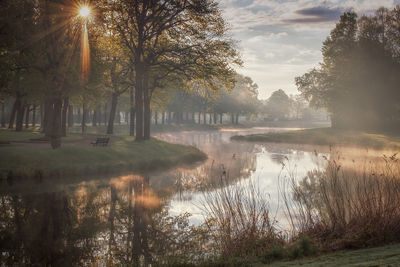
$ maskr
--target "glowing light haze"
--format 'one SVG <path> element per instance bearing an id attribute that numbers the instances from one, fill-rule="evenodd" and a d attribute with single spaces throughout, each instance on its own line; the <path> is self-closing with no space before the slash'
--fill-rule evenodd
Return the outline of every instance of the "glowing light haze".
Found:
<path id="1" fill-rule="evenodd" d="M 79 16 L 80 16 L 84 19 L 82 27 L 81 48 L 81 61 L 82 81 L 83 83 L 87 83 L 88 81 L 90 69 L 90 49 L 88 37 L 87 20 L 91 12 L 89 7 L 87 6 L 81 6 L 79 9 Z"/>
<path id="2" fill-rule="evenodd" d="M 87 6 L 82 6 L 79 11 L 79 15 L 82 17 L 88 17 L 90 14 L 90 8 Z"/>
<path id="3" fill-rule="evenodd" d="M 251 77 L 259 86 L 260 98 L 268 98 L 272 92 L 278 89 L 283 89 L 289 94 L 297 94 L 294 78 L 303 74 L 317 65 L 322 59 L 321 50 L 322 44 L 342 14 L 346 11 L 354 10 L 358 15 L 371 14 L 381 6 L 392 8 L 396 5 L 400 4 L 400 0 L 297 0 L 219 0 L 224 16 L 230 25 L 232 37 L 240 41 L 239 46 L 245 66 L 237 71 Z"/>

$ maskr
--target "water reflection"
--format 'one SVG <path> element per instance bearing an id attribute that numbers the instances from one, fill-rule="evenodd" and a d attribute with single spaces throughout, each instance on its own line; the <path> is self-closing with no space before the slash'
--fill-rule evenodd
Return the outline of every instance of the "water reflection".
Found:
<path id="1" fill-rule="evenodd" d="M 6 266 L 21 266 L 25 265 L 38 266 L 70 266 L 77 265 L 94 257 L 95 253 L 95 248 L 98 242 L 94 235 L 105 227 L 104 222 L 101 218 L 100 206 L 94 198 L 87 198 L 83 202 L 81 197 L 72 198 L 66 192 L 55 192 L 36 195 L 14 195 L 1 197 L 1 216 L 0 220 L 1 230 L 1 262 Z"/>
<path id="2" fill-rule="evenodd" d="M 96 262 L 102 265 L 112 266 L 120 264 L 124 266 L 147 266 L 152 263 L 163 264 L 180 257 L 188 258 L 208 242 L 207 232 L 200 227 L 189 226 L 187 213 L 175 217 L 169 216 L 162 201 L 149 186 L 149 177 L 130 175 L 111 179 L 108 185 L 84 183 L 70 191 L 46 192 L 33 195 L 20 193 L 1 197 L 1 205 L 2 211 L 0 219 L 1 231 L 1 263 L 7 266 L 81 266 Z"/>
<path id="3" fill-rule="evenodd" d="M 291 168 L 300 179 L 310 170 L 320 165 L 318 154 L 311 149 L 296 148 L 292 145 L 260 145 L 252 143 L 230 142 L 230 136 L 238 134 L 264 132 L 269 129 L 254 129 L 252 130 L 231 130 L 208 132 L 190 132 L 158 135 L 158 137 L 167 141 L 197 146 L 208 155 L 208 160 L 196 166 L 178 168 L 165 172 L 123 176 L 103 179 L 96 179 L 77 182 L 78 178 L 57 182 L 51 181 L 22 185 L 2 186 L 0 221 L 0 258 L 2 265 L 9 266 L 29 265 L 34 266 L 81 266 L 96 262 L 103 266 L 124 265 L 142 265 L 177 262 L 181 258 L 194 258 L 201 254 L 213 251 L 207 229 L 201 224 L 204 220 L 200 205 L 204 190 L 217 191 L 223 186 L 232 186 L 244 180 L 252 181 L 270 198 L 270 207 L 277 210 L 279 205 L 278 186 L 282 168 L 285 164 L 292 164 Z"/>
<path id="4" fill-rule="evenodd" d="M 289 171 L 294 175 L 300 178 L 304 177 L 308 171 L 323 166 L 321 152 L 326 155 L 326 148 L 301 146 L 289 144 L 260 144 L 245 142 L 231 142 L 230 137 L 234 135 L 258 133 L 272 131 L 280 131 L 289 129 L 265 128 L 251 129 L 229 129 L 212 132 L 190 132 L 159 135 L 156 137 L 170 142 L 194 145 L 206 153 L 209 158 L 205 163 L 193 169 L 177 169 L 173 175 L 177 184 L 177 193 L 172 196 L 169 206 L 171 214 L 177 215 L 183 212 L 188 212 L 192 214 L 191 223 L 198 225 L 204 221 L 202 209 L 203 197 L 202 190 L 217 190 L 222 185 L 233 185 L 243 180 L 250 180 L 259 186 L 261 191 L 267 195 L 272 209 L 277 210 L 279 206 L 279 179 Z M 278 219 L 284 223 L 284 214 L 278 213 Z M 166 173 L 154 179 L 159 181 L 165 179 Z M 283 166 L 287 172 L 282 172 Z"/>

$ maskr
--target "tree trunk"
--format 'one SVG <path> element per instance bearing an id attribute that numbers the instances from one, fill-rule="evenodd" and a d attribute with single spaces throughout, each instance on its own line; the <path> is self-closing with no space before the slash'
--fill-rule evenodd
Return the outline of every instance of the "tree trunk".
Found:
<path id="1" fill-rule="evenodd" d="M 155 125 L 158 125 L 158 111 L 155 111 L 154 114 L 154 121 Z"/>
<path id="2" fill-rule="evenodd" d="M 135 136 L 135 110 L 134 91 L 134 87 L 131 87 L 130 92 L 130 123 L 129 128 L 130 128 L 129 132 L 130 136 Z"/>
<path id="3" fill-rule="evenodd" d="M 1 127 L 6 127 L 5 111 L 5 103 L 2 103 L 1 114 Z"/>
<path id="4" fill-rule="evenodd" d="M 53 149 L 59 148 L 61 145 L 61 120 L 62 102 L 61 97 L 60 97 L 56 95 L 50 95 L 48 99 L 46 101 L 46 105 L 47 107 L 45 112 L 47 113 L 47 120 L 45 128 L 46 128 L 46 133 L 49 138 L 50 136 L 50 144 Z"/>
<path id="5" fill-rule="evenodd" d="M 74 110 L 73 105 L 69 105 L 68 108 L 68 125 L 69 129 L 71 126 L 72 128 L 74 123 L 73 118 L 73 112 Z"/>
<path id="6" fill-rule="evenodd" d="M 82 113 L 81 129 L 82 134 L 84 134 L 86 131 L 86 122 L 87 112 L 85 103 L 83 104 Z"/>
<path id="7" fill-rule="evenodd" d="M 51 120 L 52 128 L 51 143 L 51 147 L 54 149 L 59 148 L 61 145 L 61 134 L 62 136 L 61 129 L 61 118 L 62 100 L 58 97 L 55 101 L 53 110 L 52 121 Z"/>
<path id="8" fill-rule="evenodd" d="M 169 110 L 168 115 L 168 124 L 170 124 L 171 120 L 171 113 Z"/>
<path id="9" fill-rule="evenodd" d="M 22 131 L 23 127 L 23 121 L 25 110 L 26 104 L 24 103 L 23 105 L 21 102 L 21 104 L 17 110 L 16 121 L 16 130 L 17 132 Z"/>
<path id="10" fill-rule="evenodd" d="M 28 104 L 26 105 L 25 106 L 26 111 L 25 118 L 25 127 L 26 129 L 29 128 L 30 111 L 30 105 Z"/>
<path id="11" fill-rule="evenodd" d="M 99 126 L 101 126 L 102 120 L 102 115 L 101 104 L 98 104 L 97 109 L 97 122 Z"/>
<path id="12" fill-rule="evenodd" d="M 234 113 L 231 113 L 231 123 L 234 124 L 235 124 L 235 118 Z"/>
<path id="13" fill-rule="evenodd" d="M 195 112 L 192 112 L 192 124 L 195 124 Z"/>
<path id="14" fill-rule="evenodd" d="M 238 125 L 239 121 L 239 113 L 236 114 L 235 124 Z"/>
<path id="15" fill-rule="evenodd" d="M 52 103 L 50 97 L 47 99 L 46 100 L 44 106 L 44 111 L 43 128 L 43 132 L 44 132 L 46 137 L 50 138 L 51 134 L 50 122 L 51 118 L 51 107 Z"/>
<path id="16" fill-rule="evenodd" d="M 67 113 L 69 105 L 69 98 L 67 97 L 65 97 L 62 109 L 61 126 L 61 133 L 63 137 L 67 136 Z"/>
<path id="17" fill-rule="evenodd" d="M 33 130 L 36 126 L 36 111 L 37 105 L 33 105 L 32 116 L 32 124 Z"/>
<path id="18" fill-rule="evenodd" d="M 210 113 L 209 116 L 209 124 L 211 125 L 213 123 L 212 118 L 212 113 Z"/>
<path id="19" fill-rule="evenodd" d="M 78 107 L 77 112 L 77 123 L 81 123 L 81 109 L 82 108 Z"/>
<path id="20" fill-rule="evenodd" d="M 14 125 L 16 113 L 19 108 L 20 108 L 21 102 L 21 98 L 19 94 L 17 93 L 15 101 L 13 105 L 12 110 L 10 115 L 9 124 L 8 128 L 10 129 L 14 128 Z"/>
<path id="21" fill-rule="evenodd" d="M 205 115 L 207 115 L 205 111 L 203 114 L 203 122 L 205 126 L 207 123 L 207 116 Z"/>
<path id="22" fill-rule="evenodd" d="M 220 124 L 224 123 L 223 122 L 223 113 L 220 113 Z"/>
<path id="23" fill-rule="evenodd" d="M 124 116 L 124 120 L 127 125 L 128 125 L 129 121 L 129 111 L 125 111 Z"/>
<path id="24" fill-rule="evenodd" d="M 117 122 L 120 126 L 121 124 L 121 113 L 119 109 L 116 113 L 116 116 Z"/>
<path id="25" fill-rule="evenodd" d="M 46 101 L 43 103 L 41 103 L 40 108 L 40 129 L 43 134 L 45 131 L 45 115 Z"/>
<path id="26" fill-rule="evenodd" d="M 150 100 L 149 89 L 144 87 L 144 140 L 149 140 L 150 138 L 151 117 Z"/>
<path id="27" fill-rule="evenodd" d="M 107 134 L 113 134 L 114 125 L 114 121 L 116 116 L 116 111 L 118 100 L 118 94 L 116 93 L 112 93 L 111 107 L 110 112 L 108 124 L 107 130 Z"/>
<path id="28" fill-rule="evenodd" d="M 139 47 L 135 56 L 136 61 L 135 68 L 136 72 L 135 81 L 135 97 L 136 119 L 136 136 L 135 141 L 140 142 L 144 140 L 143 122 L 144 114 L 143 100 L 144 84 L 144 65 L 142 59 L 143 52 L 140 45 L 137 46 Z M 143 43 L 139 38 L 138 43 Z"/>
<path id="29" fill-rule="evenodd" d="M 107 110 L 107 101 L 104 106 L 104 123 L 106 126 L 107 122 L 107 113 L 108 115 Z"/>
<path id="30" fill-rule="evenodd" d="M 201 124 L 201 113 L 199 110 L 198 115 L 198 124 Z"/>
<path id="31" fill-rule="evenodd" d="M 165 113 L 166 112 L 162 111 L 162 123 L 164 126 L 165 122 Z"/>
<path id="32" fill-rule="evenodd" d="M 92 126 L 97 127 L 98 110 L 96 108 L 93 113 L 92 124 Z"/>

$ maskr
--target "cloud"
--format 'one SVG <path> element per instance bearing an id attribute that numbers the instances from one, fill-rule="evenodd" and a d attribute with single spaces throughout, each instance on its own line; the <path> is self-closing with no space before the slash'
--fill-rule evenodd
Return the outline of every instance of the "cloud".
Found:
<path id="1" fill-rule="evenodd" d="M 349 11 L 339 7 L 333 8 L 325 7 L 321 6 L 317 6 L 317 7 L 306 8 L 295 11 L 295 14 L 300 15 L 301 17 L 290 19 L 283 20 L 283 22 L 288 23 L 319 23 L 332 22 L 337 21 L 344 12 Z"/>
<path id="2" fill-rule="evenodd" d="M 230 33 L 233 38 L 240 41 L 239 46 L 245 66 L 236 70 L 250 77 L 260 86 L 260 98 L 268 98 L 272 91 L 281 88 L 292 94 L 297 93 L 294 78 L 303 74 L 319 64 L 322 60 L 321 47 L 323 42 L 332 30 L 342 14 L 347 11 L 354 10 L 360 16 L 364 14 L 371 14 L 381 6 L 391 8 L 400 3 L 400 0 L 263 0 L 217 0 L 222 8 L 224 17 L 230 25 Z"/>

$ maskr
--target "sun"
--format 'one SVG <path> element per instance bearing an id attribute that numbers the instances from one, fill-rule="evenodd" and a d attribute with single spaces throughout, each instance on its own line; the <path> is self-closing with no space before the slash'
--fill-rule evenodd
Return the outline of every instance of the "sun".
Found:
<path id="1" fill-rule="evenodd" d="M 87 6 L 82 6 L 79 10 L 79 14 L 80 16 L 85 18 L 89 16 L 91 11 L 89 10 L 91 9 Z"/>

